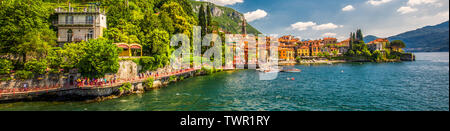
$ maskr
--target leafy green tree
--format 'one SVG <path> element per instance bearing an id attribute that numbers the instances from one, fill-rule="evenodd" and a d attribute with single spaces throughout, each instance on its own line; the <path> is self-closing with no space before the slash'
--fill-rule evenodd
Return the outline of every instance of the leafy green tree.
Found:
<path id="1" fill-rule="evenodd" d="M 355 56 L 355 52 L 353 50 L 349 50 L 346 54 L 348 55 L 346 56 Z"/>
<path id="2" fill-rule="evenodd" d="M 42 0 L 3 0 L 0 4 L 0 53 L 4 53 L 22 57 L 22 61 L 25 62 L 28 54 L 33 53 L 37 54 L 36 56 L 46 56 L 38 54 L 45 54 L 47 53 L 42 51 L 46 51 L 46 49 L 38 48 L 30 48 L 33 47 L 49 47 L 45 44 L 53 45 L 56 40 L 56 36 L 54 31 L 50 29 L 49 17 L 53 9 L 43 3 Z"/>
<path id="3" fill-rule="evenodd" d="M 142 67 L 141 71 L 143 72 L 152 70 L 157 69 L 156 61 L 154 57 L 141 57 L 140 62 L 139 62 Z"/>
<path id="4" fill-rule="evenodd" d="M 44 74 L 47 68 L 48 64 L 46 60 L 44 59 L 40 60 L 32 59 L 30 60 L 25 63 L 25 70 L 30 71 L 34 73 L 40 74 Z"/>
<path id="5" fill-rule="evenodd" d="M 143 48 L 143 53 L 147 56 L 160 55 L 164 55 L 168 56 L 169 55 L 170 47 L 170 40 L 168 32 L 163 30 L 157 29 L 156 29 L 145 36 L 142 42 Z"/>
<path id="6" fill-rule="evenodd" d="M 357 50 L 356 52 L 356 56 L 362 56 L 363 53 L 361 51 Z"/>
<path id="7" fill-rule="evenodd" d="M 376 61 L 382 61 L 382 53 L 378 50 L 377 50 L 373 52 L 372 55 L 373 59 Z"/>
<path id="8" fill-rule="evenodd" d="M 64 45 L 64 49 L 61 51 L 62 57 L 61 67 L 66 71 L 67 71 L 74 68 L 78 65 L 81 60 L 86 54 L 85 50 L 86 46 L 86 42 L 83 42 L 79 43 L 67 43 Z"/>
<path id="9" fill-rule="evenodd" d="M 52 69 L 58 70 L 61 69 L 62 65 L 63 57 L 63 52 L 62 54 L 63 50 L 59 47 L 51 49 L 48 52 L 48 54 L 46 58 L 46 61 L 48 61 L 48 66 Z"/>
<path id="10" fill-rule="evenodd" d="M 92 78 L 97 78 L 102 77 L 107 73 L 115 73 L 118 71 L 119 67 L 118 59 L 120 49 L 114 44 L 112 44 L 112 42 L 105 39 L 101 39 L 91 40 L 87 42 L 84 42 L 85 46 L 84 51 L 85 49 L 85 54 L 81 59 L 77 66 L 79 70 L 80 73 L 84 76 L 86 76 Z"/>
<path id="11" fill-rule="evenodd" d="M 390 43 L 390 47 L 396 51 L 399 51 L 399 49 L 407 47 L 406 46 L 406 45 L 403 41 L 399 40 L 395 40 Z"/>
<path id="12" fill-rule="evenodd" d="M 12 62 L 6 59 L 0 59 L 0 74 L 9 74 L 10 72 L 13 68 Z"/>
<path id="13" fill-rule="evenodd" d="M 372 57 L 372 53 L 367 49 L 366 48 L 362 50 L 363 55 L 367 57 Z"/>
<path id="14" fill-rule="evenodd" d="M 193 17 L 193 16 L 188 15 L 184 10 L 181 5 L 175 2 L 169 2 L 162 5 L 161 10 L 161 14 L 167 14 L 173 21 L 173 25 L 175 29 L 175 32 L 173 33 L 169 33 L 172 34 L 183 33 L 189 35 L 187 36 L 191 36 L 191 32 L 193 25 L 196 25 L 197 23 Z"/>

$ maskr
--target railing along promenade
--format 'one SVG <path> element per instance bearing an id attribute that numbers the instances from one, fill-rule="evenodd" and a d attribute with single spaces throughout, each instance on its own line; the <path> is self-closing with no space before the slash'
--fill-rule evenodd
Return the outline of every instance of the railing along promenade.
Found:
<path id="1" fill-rule="evenodd" d="M 0 97 L 3 95 L 8 95 L 23 94 L 41 92 L 57 91 L 74 89 L 79 88 L 91 89 L 98 88 L 107 88 L 120 86 L 124 84 L 125 83 L 136 83 L 143 82 L 149 78 L 154 78 L 154 80 L 159 80 L 173 76 L 184 75 L 182 74 L 198 71 L 195 69 L 191 68 L 189 69 L 183 69 L 168 73 L 152 73 L 149 75 L 144 74 L 146 73 L 141 73 L 140 75 L 133 78 L 120 79 L 114 80 L 107 80 L 106 82 L 102 81 L 92 81 L 88 82 L 84 81 L 73 85 L 65 84 L 62 87 L 60 84 L 56 84 L 51 86 L 39 87 L 18 88 L 6 89 L 0 89 Z"/>

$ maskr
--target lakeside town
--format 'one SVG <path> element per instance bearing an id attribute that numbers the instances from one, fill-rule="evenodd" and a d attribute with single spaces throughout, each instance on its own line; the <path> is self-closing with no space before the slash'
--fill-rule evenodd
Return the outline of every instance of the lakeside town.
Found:
<path id="1" fill-rule="evenodd" d="M 171 33 L 158 29 L 154 30 L 140 40 L 134 35 L 125 32 L 136 28 L 121 21 L 109 18 L 105 9 L 93 4 L 83 7 L 74 7 L 70 4 L 66 7 L 60 7 L 53 9 L 52 18 L 48 16 L 39 18 L 43 21 L 51 21 L 51 25 L 44 25 L 40 26 L 18 39 L 29 38 L 24 41 L 15 39 L 9 39 L 2 43 L 1 68 L 0 101 L 31 99 L 43 96 L 64 96 L 87 97 L 110 96 L 118 92 L 119 96 L 126 93 L 143 92 L 143 90 L 161 87 L 173 82 L 198 75 L 203 75 L 221 71 L 223 69 L 196 69 L 192 68 L 180 69 L 174 69 L 169 66 L 169 54 L 174 50 L 168 48 L 170 37 L 175 32 Z M 290 35 L 283 36 L 276 40 L 279 44 L 278 51 L 279 65 L 327 63 L 336 62 L 386 62 L 411 61 L 415 59 L 413 54 L 405 52 L 401 49 L 407 46 L 401 41 L 391 41 L 381 38 L 365 43 L 363 39 L 362 30 L 358 30 L 350 34 L 348 39 L 341 41 L 331 37 L 327 37 L 317 40 L 301 40 Z M 188 19 L 192 18 L 185 14 L 169 14 L 172 12 L 164 12 L 164 8 L 171 9 L 172 6 L 179 7 L 176 3 L 168 3 L 167 6 L 162 6 L 161 12 L 152 12 L 148 19 L 153 17 L 158 18 L 162 16 L 175 17 L 184 16 Z M 210 30 L 212 25 L 203 25 L 207 33 L 225 33 L 224 29 Z M 244 62 L 249 65 L 249 50 L 248 41 L 244 42 L 245 52 Z M 250 36 L 247 32 L 245 18 L 241 26 L 244 37 Z M 187 32 L 192 35 L 191 28 L 184 28 L 179 32 Z M 50 28 L 56 29 L 55 34 L 48 33 Z M 18 47 L 7 43 L 21 43 Z M 114 22 L 116 24 L 114 28 L 107 26 Z M 239 57 L 234 57 L 234 61 L 241 61 Z M 271 40 L 267 38 L 266 44 L 270 45 Z M 152 20 L 146 24 L 154 24 Z M 194 25 L 180 25 L 190 27 Z M 143 32 L 148 31 L 143 28 Z"/>

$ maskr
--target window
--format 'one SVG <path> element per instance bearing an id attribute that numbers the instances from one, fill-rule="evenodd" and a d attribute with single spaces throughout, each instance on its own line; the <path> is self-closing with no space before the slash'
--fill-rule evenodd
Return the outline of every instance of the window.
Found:
<path id="1" fill-rule="evenodd" d="M 65 21 L 66 19 L 66 24 L 73 24 L 73 16 L 66 16 L 66 18 Z"/>
<path id="2" fill-rule="evenodd" d="M 91 29 L 89 29 L 87 36 L 87 40 L 94 38 L 93 37 L 93 30 Z"/>
<path id="3" fill-rule="evenodd" d="M 68 42 L 72 42 L 73 33 L 71 29 L 69 29 L 67 33 L 67 40 Z"/>
<path id="4" fill-rule="evenodd" d="M 93 16 L 86 16 L 86 24 L 93 24 L 94 21 Z"/>

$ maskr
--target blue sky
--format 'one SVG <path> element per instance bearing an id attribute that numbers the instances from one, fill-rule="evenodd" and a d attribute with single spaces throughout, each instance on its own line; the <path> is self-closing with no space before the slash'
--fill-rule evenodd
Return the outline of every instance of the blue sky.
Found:
<path id="1" fill-rule="evenodd" d="M 293 35 L 302 39 L 318 39 L 325 36 L 335 37 L 342 40 L 348 37 L 349 33 L 360 27 L 363 31 L 364 35 L 375 35 L 379 37 L 387 37 L 425 26 L 438 24 L 449 20 L 449 0 L 202 0 L 233 8 L 240 12 L 245 13 L 246 17 L 250 24 L 265 34 Z"/>

